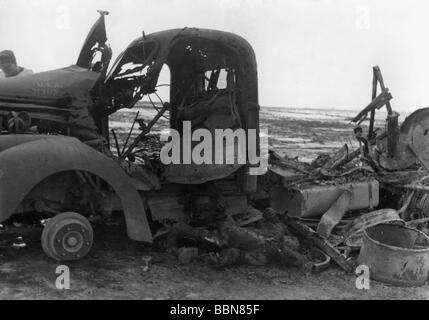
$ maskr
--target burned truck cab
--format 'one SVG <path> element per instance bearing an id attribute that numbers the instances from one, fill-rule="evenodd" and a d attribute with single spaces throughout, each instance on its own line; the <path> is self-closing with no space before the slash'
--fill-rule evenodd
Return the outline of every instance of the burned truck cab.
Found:
<path id="1" fill-rule="evenodd" d="M 175 129 L 182 133 L 184 120 L 192 122 L 192 131 L 204 127 L 214 134 L 215 129 L 255 129 L 259 135 L 259 128 L 256 63 L 253 51 L 248 43 L 240 37 L 224 32 L 210 30 L 185 28 L 159 32 L 136 39 L 120 56 L 109 72 L 105 81 L 103 96 L 111 99 L 112 103 L 107 109 L 102 106 L 108 115 L 122 108 L 133 108 L 144 96 L 156 93 L 159 86 L 170 86 L 170 100 L 168 110 L 170 128 Z M 159 74 L 164 67 L 169 69 L 170 78 L 168 83 L 159 83 Z M 256 183 L 248 181 L 248 187 L 252 191 Z"/>
<path id="2" fill-rule="evenodd" d="M 246 195 L 256 191 L 256 183 L 257 177 L 249 174 L 248 149 L 243 162 L 238 162 L 236 152 L 232 163 L 216 163 L 214 159 L 218 150 L 214 145 L 209 153 L 213 160 L 197 164 L 189 153 L 189 162 L 183 161 L 186 157 L 185 142 L 192 144 L 188 152 L 192 153 L 192 149 L 197 143 L 186 137 L 186 130 L 192 133 L 203 130 L 215 140 L 215 130 L 255 130 L 255 137 L 259 138 L 259 112 L 256 61 L 254 53 L 247 41 L 236 35 L 224 32 L 204 29 L 186 28 L 163 31 L 142 36 L 131 43 L 112 66 L 104 82 L 102 97 L 108 97 L 112 103 L 106 108 L 104 103 L 99 106 L 106 117 L 123 108 L 134 108 L 146 95 L 158 113 L 154 119 L 149 119 L 144 125 L 147 132 L 142 132 L 131 144 L 121 148 L 123 152 L 119 158 L 132 160 L 141 157 L 138 153 L 145 144 L 145 138 L 153 124 L 153 120 L 162 116 L 168 119 L 168 129 L 177 131 L 181 137 L 180 163 L 165 163 L 159 159 L 157 165 L 151 164 L 150 167 L 162 167 L 158 176 L 162 187 L 157 190 L 144 190 L 144 196 L 147 201 L 154 220 L 180 219 L 188 208 L 202 207 L 195 203 L 203 203 L 207 209 L 215 202 L 215 207 L 223 207 L 228 213 L 243 210 L 247 207 Z M 158 88 L 168 86 L 170 101 L 165 103 L 157 93 Z M 161 79 L 160 75 L 166 67 L 168 71 L 169 79 Z M 259 152 L 259 139 L 255 145 L 255 152 Z M 105 128 L 105 137 L 109 138 L 109 130 Z M 228 145 L 220 148 L 226 154 Z M 152 97 L 161 102 L 157 104 L 153 103 Z M 232 143 L 238 148 L 236 139 Z M 247 147 L 247 134 L 244 142 Z"/>

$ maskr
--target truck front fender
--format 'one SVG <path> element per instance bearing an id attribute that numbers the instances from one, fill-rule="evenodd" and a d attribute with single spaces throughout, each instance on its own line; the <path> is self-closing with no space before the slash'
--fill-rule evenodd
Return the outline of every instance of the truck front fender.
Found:
<path id="1" fill-rule="evenodd" d="M 39 183 L 46 178 L 57 173 L 76 170 L 85 171 L 98 176 L 107 182 L 113 189 L 121 200 L 127 227 L 128 236 L 133 240 L 151 242 L 152 237 L 142 200 L 130 179 L 118 164 L 101 153 L 84 144 L 75 138 L 65 137 L 57 137 L 50 139 L 41 139 L 16 145 L 0 152 L 0 222 L 10 217 L 29 192 Z"/>

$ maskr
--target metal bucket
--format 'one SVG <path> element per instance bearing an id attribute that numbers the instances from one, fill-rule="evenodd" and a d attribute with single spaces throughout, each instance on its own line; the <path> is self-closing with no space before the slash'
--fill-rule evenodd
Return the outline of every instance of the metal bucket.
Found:
<path id="1" fill-rule="evenodd" d="M 379 224 L 392 223 L 400 225 L 405 225 L 405 221 L 401 219 L 397 211 L 393 209 L 388 209 L 386 208 L 363 214 L 349 223 L 343 228 L 342 235 L 344 239 L 344 242 L 347 246 L 358 249 L 362 246 L 364 230 Z"/>
<path id="2" fill-rule="evenodd" d="M 365 229 L 363 240 L 363 244 L 358 259 L 358 264 L 369 266 L 370 278 L 379 281 L 401 286 L 417 286 L 424 285 L 427 280 L 429 268 L 429 237 L 422 232 L 405 226 L 390 224 L 381 224 Z"/>

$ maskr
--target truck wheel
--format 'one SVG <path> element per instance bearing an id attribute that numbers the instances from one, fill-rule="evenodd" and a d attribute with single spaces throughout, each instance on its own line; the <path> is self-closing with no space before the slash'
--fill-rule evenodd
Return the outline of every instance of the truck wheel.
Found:
<path id="1" fill-rule="evenodd" d="M 48 220 L 43 230 L 41 238 L 41 242 L 44 252 L 50 257 L 59 261 L 65 261 L 78 260 L 87 255 L 91 248 L 93 243 L 93 230 L 89 221 L 83 216 L 77 213 L 71 212 L 65 212 L 60 214 L 59 214 Z"/>

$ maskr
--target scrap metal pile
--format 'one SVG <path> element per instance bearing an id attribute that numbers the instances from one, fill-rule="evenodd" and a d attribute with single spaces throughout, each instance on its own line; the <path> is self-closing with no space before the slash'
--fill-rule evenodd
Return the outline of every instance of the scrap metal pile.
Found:
<path id="1" fill-rule="evenodd" d="M 305 164 L 271 153 L 271 168 L 268 180 L 271 207 L 287 216 L 286 224 L 296 232 L 301 238 L 309 240 L 347 272 L 354 272 L 357 265 L 367 265 L 374 279 L 398 285 L 423 285 L 427 280 L 429 265 L 428 210 L 428 188 L 425 184 L 429 177 L 427 134 L 429 130 L 429 109 L 419 109 L 408 117 L 400 127 L 398 123 L 399 114 L 392 110 L 390 103 L 392 97 L 385 85 L 380 70 L 376 65 L 373 70 L 372 102 L 351 121 L 357 124 L 354 133 L 360 147 L 351 152 L 346 145 L 332 155 L 321 155 L 310 164 Z M 388 113 L 384 130 L 375 128 L 375 114 L 384 105 Z M 360 126 L 369 116 L 369 125 L 365 128 Z M 378 84 L 382 92 L 377 96 Z"/>
<path id="2" fill-rule="evenodd" d="M 335 264 L 349 273 L 354 273 L 358 265 L 367 265 L 371 273 L 371 278 L 398 285 L 421 285 L 426 282 L 429 268 L 429 242 L 428 233 L 429 211 L 429 147 L 424 138 L 429 131 L 429 109 L 421 109 L 410 115 L 400 127 L 397 114 L 390 106 L 391 95 L 385 86 L 379 68 L 374 66 L 373 101 L 351 121 L 357 124 L 354 133 L 360 147 L 352 151 L 346 144 L 332 155 L 322 154 L 311 163 L 305 163 L 270 151 L 269 172 L 258 180 L 258 192 L 251 197 L 248 208 L 242 214 L 228 215 L 205 226 L 193 227 L 189 224 L 176 224 L 164 239 L 163 245 L 176 253 L 182 263 L 188 263 L 202 252 L 212 261 L 221 266 L 242 263 L 257 265 L 272 263 L 285 267 L 297 267 L 308 266 L 315 272 L 319 272 Z M 383 106 L 388 109 L 385 130 L 375 129 L 375 112 Z M 369 116 L 369 126 L 361 125 Z M 381 93 L 377 96 L 377 83 L 381 88 Z"/>

